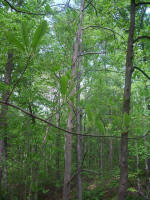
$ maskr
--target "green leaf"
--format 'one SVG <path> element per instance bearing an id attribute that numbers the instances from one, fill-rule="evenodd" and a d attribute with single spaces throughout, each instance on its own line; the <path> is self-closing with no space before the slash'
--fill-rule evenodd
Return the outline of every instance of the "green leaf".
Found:
<path id="1" fill-rule="evenodd" d="M 24 51 L 25 50 L 23 45 L 19 42 L 14 34 L 10 32 L 6 32 L 6 36 L 9 42 L 13 44 L 21 50 Z"/>
<path id="2" fill-rule="evenodd" d="M 103 124 L 100 120 L 96 120 L 96 122 L 95 122 L 97 127 L 102 134 L 104 134 L 105 133 L 105 129 Z"/>
<path id="3" fill-rule="evenodd" d="M 35 32 L 33 37 L 31 46 L 33 50 L 34 52 L 40 43 L 42 38 L 46 32 L 47 28 L 47 22 L 46 21 L 42 21 L 38 27 L 37 28 Z"/>
<path id="4" fill-rule="evenodd" d="M 63 95 L 65 95 L 67 93 L 68 81 L 68 77 L 66 76 L 62 76 L 60 80 L 60 90 Z"/>
<path id="5" fill-rule="evenodd" d="M 28 24 L 25 22 L 23 22 L 22 25 L 22 35 L 23 41 L 26 47 L 28 48 L 29 46 L 29 33 Z"/>
<path id="6" fill-rule="evenodd" d="M 88 119 L 90 123 L 93 121 L 93 115 L 89 106 L 86 106 L 86 111 Z"/>
<path id="7" fill-rule="evenodd" d="M 51 7 L 47 4 L 45 7 L 46 14 L 47 13 L 52 13 L 52 11 Z"/>

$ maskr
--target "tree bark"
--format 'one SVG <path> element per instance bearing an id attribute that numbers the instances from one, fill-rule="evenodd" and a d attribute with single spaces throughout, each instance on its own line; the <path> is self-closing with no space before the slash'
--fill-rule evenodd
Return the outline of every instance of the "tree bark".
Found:
<path id="1" fill-rule="evenodd" d="M 72 135 L 70 134 L 66 134 L 65 149 L 65 163 L 64 180 L 63 196 L 63 200 L 69 200 L 70 190 L 70 183 L 71 173 L 72 155 Z M 76 77 L 77 74 L 76 63 L 78 56 L 79 51 L 79 47 L 81 36 L 82 31 L 81 27 L 83 18 L 84 4 L 84 0 L 82 0 L 80 8 L 80 21 L 78 27 L 77 33 L 76 34 L 76 38 L 74 46 L 73 56 L 72 63 L 72 81 L 74 81 Z M 70 111 L 69 113 L 67 125 L 67 130 L 72 132 L 73 128 L 74 107 L 73 103 L 70 99 L 69 106 Z M 71 96 L 73 96 L 75 93 L 75 89 L 74 87 L 70 95 Z"/>
<path id="2" fill-rule="evenodd" d="M 1 165 L 0 172 L 0 185 L 2 184 L 2 180 L 3 178 L 5 179 L 4 181 L 5 183 L 3 184 L 6 184 L 6 166 L 7 148 L 7 116 L 8 106 L 3 104 L 2 105 L 0 115 L 0 167 Z M 7 63 L 5 67 L 5 76 L 4 81 L 7 86 L 10 86 L 11 82 L 11 76 L 13 68 L 13 55 L 12 51 L 8 51 L 8 58 Z M 2 96 L 2 101 L 8 101 L 9 93 L 9 89 L 6 89 Z M 4 162 L 4 166 L 3 164 Z M 5 167 L 2 167 L 3 166 Z"/>
<path id="3" fill-rule="evenodd" d="M 145 165 L 146 179 L 146 184 L 147 194 L 149 197 L 150 191 L 150 176 L 149 169 L 148 158 L 146 158 L 145 161 Z M 147 148 L 146 139 L 146 135 L 144 138 L 144 144 L 146 152 L 147 152 Z"/>
<path id="4" fill-rule="evenodd" d="M 80 94 L 79 89 L 80 91 L 81 74 L 81 65 L 82 57 L 80 56 L 78 60 L 77 75 L 77 82 L 76 89 L 78 93 L 77 94 L 77 99 L 76 105 L 77 103 L 76 113 L 76 117 L 77 121 L 76 125 L 77 133 L 80 134 L 81 132 L 81 116 L 80 99 Z M 77 186 L 78 200 L 82 200 L 82 188 L 81 171 L 82 154 L 81 145 L 81 136 L 78 135 L 77 138 L 77 169 L 78 173 L 77 178 Z M 80 22 L 79 27 L 79 35 L 80 33 L 78 40 L 79 38 L 79 56 L 82 52 L 82 24 L 83 16 L 84 0 L 82 0 L 81 5 L 82 3 L 81 8 Z"/>
<path id="5" fill-rule="evenodd" d="M 103 176 L 104 172 L 104 159 L 103 155 L 104 143 L 104 138 L 101 138 L 100 152 L 101 164 L 101 173 Z"/>
<path id="6" fill-rule="evenodd" d="M 131 0 L 130 19 L 130 26 L 129 30 L 128 43 L 126 59 L 126 65 L 125 84 L 124 92 L 123 107 L 123 114 L 125 114 L 129 115 L 130 109 L 130 105 L 131 87 L 131 81 L 133 69 L 133 42 L 134 38 L 135 20 L 135 0 Z M 119 200 L 125 200 L 127 195 L 128 174 L 128 131 L 129 127 L 128 125 L 124 128 L 126 129 L 121 135 L 121 151 L 120 170 L 120 178 L 119 193 L 118 198 L 119 196 Z"/>
<path id="7" fill-rule="evenodd" d="M 56 173 L 57 180 L 60 180 L 60 136 L 59 132 L 56 136 L 56 166 L 57 170 Z M 59 128 L 60 122 L 60 111 L 58 111 L 58 113 L 56 115 L 56 124 Z M 59 107 L 60 110 L 60 105 Z M 58 131 L 60 132 L 59 129 Z M 60 102 L 58 103 L 60 104 Z"/>
<path id="8" fill-rule="evenodd" d="M 110 140 L 110 146 L 109 150 L 110 148 L 109 154 L 110 166 L 110 170 L 112 170 L 113 166 L 113 141 L 111 137 Z"/>
<path id="9" fill-rule="evenodd" d="M 137 142 L 135 139 L 135 143 L 136 155 L 136 163 L 137 173 L 139 170 L 139 160 L 138 147 Z M 141 193 L 141 182 L 139 176 L 137 176 L 137 188 L 139 193 Z"/>

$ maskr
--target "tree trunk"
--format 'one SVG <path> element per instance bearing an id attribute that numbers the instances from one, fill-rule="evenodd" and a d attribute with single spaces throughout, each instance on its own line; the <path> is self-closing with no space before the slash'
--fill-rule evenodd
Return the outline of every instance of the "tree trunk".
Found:
<path id="1" fill-rule="evenodd" d="M 57 180 L 60 180 L 60 136 L 59 132 L 56 136 L 56 166 L 57 170 L 56 173 Z M 58 111 L 58 113 L 56 115 L 56 124 L 59 128 L 60 122 L 60 111 Z M 60 110 L 60 105 L 59 107 Z M 60 104 L 60 102 L 58 103 Z"/>
<path id="2" fill-rule="evenodd" d="M 81 170 L 82 153 L 81 146 L 81 136 L 78 135 L 77 138 L 77 172 L 78 170 L 77 179 L 77 186 L 78 200 L 82 200 L 82 187 L 81 172 L 80 174 Z M 81 133 L 81 117 L 80 100 L 80 94 L 78 91 L 77 98 L 77 109 L 76 109 L 77 127 L 76 129 L 79 134 Z M 77 78 L 77 85 L 76 90 L 79 91 L 80 89 L 80 85 L 81 77 L 80 79 L 81 71 L 81 58 L 80 56 L 78 61 Z M 83 53 L 82 52 L 82 34 L 81 23 L 79 28 L 81 29 L 80 31 L 80 35 L 81 33 L 79 40 L 80 38 L 79 45 L 79 54 Z M 82 21 L 82 19 L 80 19 L 80 24 Z M 82 16 L 81 16 L 82 18 L 84 17 Z"/>
<path id="3" fill-rule="evenodd" d="M 100 150 L 101 164 L 101 173 L 103 176 L 104 172 L 104 159 L 103 155 L 104 143 L 104 138 L 101 138 L 101 143 Z"/>
<path id="4" fill-rule="evenodd" d="M 71 169 L 72 159 L 72 135 L 70 134 L 66 134 L 65 151 L 65 164 L 64 181 L 63 196 L 63 200 L 69 200 L 70 188 Z M 74 46 L 73 56 L 72 65 L 72 81 L 76 81 L 75 80 L 77 73 L 76 66 L 76 62 L 78 57 L 80 41 L 81 38 L 82 28 L 83 13 L 84 9 L 84 0 L 82 0 L 80 8 L 80 21 L 78 27 L 77 33 L 76 34 L 76 38 Z M 72 132 L 73 128 L 73 127 L 74 107 L 72 106 L 74 106 L 72 101 L 70 101 L 69 104 L 69 108 L 70 110 L 68 118 L 67 126 L 67 130 Z M 74 87 L 70 95 L 71 96 L 73 96 L 75 93 L 75 89 Z"/>
<path id="5" fill-rule="evenodd" d="M 110 140 L 110 150 L 109 154 L 110 166 L 110 170 L 112 170 L 113 166 L 113 141 L 111 137 Z"/>
<path id="6" fill-rule="evenodd" d="M 136 164 L 137 174 L 139 170 L 139 160 L 138 147 L 137 142 L 135 139 L 135 143 L 136 155 Z M 141 193 L 141 185 L 139 176 L 137 176 L 137 188 L 139 193 Z"/>
<path id="7" fill-rule="evenodd" d="M 133 47 L 135 23 L 135 0 L 131 0 L 130 19 L 130 26 L 128 39 L 128 43 L 126 59 L 126 65 L 125 84 L 124 92 L 123 107 L 123 114 L 125 115 L 129 115 L 130 109 L 130 105 L 131 87 L 131 81 L 133 69 Z M 119 195 L 119 200 L 125 200 L 126 198 L 127 193 L 128 175 L 128 131 L 129 127 L 130 126 L 126 125 L 125 130 L 121 135 L 121 151 L 120 170 L 120 176 Z"/>
<path id="8" fill-rule="evenodd" d="M 0 172 L 0 186 L 2 183 L 2 179 L 4 179 L 4 184 L 6 187 L 6 166 L 7 148 L 7 116 L 8 106 L 6 105 L 2 105 L 0 115 L 0 167 L 1 165 Z M 12 51 L 8 51 L 8 60 L 5 69 L 5 76 L 4 81 L 7 86 L 9 86 L 11 83 L 11 76 L 13 68 L 13 55 Z M 2 96 L 2 101 L 8 101 L 9 95 L 9 91 L 10 90 L 6 89 Z M 2 167 L 3 166 L 5 167 Z"/>
<path id="9" fill-rule="evenodd" d="M 150 176 L 149 169 L 148 158 L 146 158 L 145 161 L 145 165 L 146 179 L 146 187 L 148 195 L 149 197 L 150 191 Z M 144 144 L 146 152 L 147 152 L 147 148 L 146 139 L 146 135 L 144 138 Z"/>

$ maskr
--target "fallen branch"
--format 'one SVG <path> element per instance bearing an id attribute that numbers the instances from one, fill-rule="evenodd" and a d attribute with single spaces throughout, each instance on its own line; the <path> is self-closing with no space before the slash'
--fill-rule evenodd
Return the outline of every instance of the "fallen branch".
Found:
<path id="1" fill-rule="evenodd" d="M 32 113 L 30 113 L 23 109 L 18 106 L 12 104 L 7 102 L 1 101 L 0 100 L 0 104 L 4 104 L 14 108 L 21 111 L 22 112 L 43 122 L 50 125 L 55 128 L 64 132 L 71 134 L 75 136 L 79 135 L 83 137 L 89 137 L 104 138 L 119 138 L 120 140 L 121 136 L 104 135 L 97 135 L 85 133 L 80 133 L 80 134 L 78 133 L 69 131 L 63 128 L 59 127 L 52 123 Z M 149 134 L 150 133 L 150 129 L 145 135 L 132 137 L 126 138 L 129 139 L 138 139 L 143 138 Z"/>
<path id="2" fill-rule="evenodd" d="M 105 52 L 84 52 L 81 54 L 77 56 L 81 56 L 88 55 L 99 54 L 105 54 Z"/>

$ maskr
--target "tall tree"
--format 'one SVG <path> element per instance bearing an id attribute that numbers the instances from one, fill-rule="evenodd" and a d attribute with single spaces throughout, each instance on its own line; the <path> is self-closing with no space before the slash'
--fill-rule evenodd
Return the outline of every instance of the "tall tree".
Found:
<path id="1" fill-rule="evenodd" d="M 72 161 L 71 163 L 72 155 L 72 135 L 70 134 L 66 134 L 65 151 L 65 164 L 64 179 L 63 198 L 65 200 L 69 200 L 70 190 L 70 183 L 71 173 L 71 169 Z M 82 0 L 80 8 L 80 21 L 78 27 L 78 31 L 77 29 L 76 36 L 74 46 L 72 64 L 72 81 L 71 85 L 76 79 L 77 71 L 77 67 L 76 67 L 79 51 L 80 42 L 82 34 L 82 24 L 84 8 L 84 0 Z M 69 105 L 69 113 L 67 125 L 67 130 L 71 132 L 73 131 L 73 125 L 74 111 L 74 107 L 73 102 L 74 101 L 70 100 Z M 70 94 L 70 98 L 71 97 L 74 95 L 75 95 L 76 90 L 74 86 Z M 80 199 L 82 198 L 80 193 Z"/>
<path id="2" fill-rule="evenodd" d="M 123 112 L 124 120 L 127 121 L 129 121 L 127 119 L 129 116 L 130 109 L 131 89 L 131 84 L 132 74 L 134 70 L 133 63 L 133 58 L 134 54 L 133 49 L 134 38 L 135 22 L 135 9 L 136 5 L 135 4 L 135 0 L 131 0 L 130 13 L 130 25 L 128 38 L 128 42 L 126 58 L 126 65 L 125 84 L 124 92 L 123 107 Z M 119 200 L 125 200 L 126 198 L 127 193 L 128 175 L 128 138 L 129 128 L 129 124 L 128 123 L 125 125 L 125 129 L 122 133 L 121 136 L 121 149 L 120 168 L 120 176 L 119 195 Z"/>
<path id="3" fill-rule="evenodd" d="M 0 151 L 0 166 L 1 164 L 0 173 L 0 184 L 1 186 L 2 182 L 3 175 L 5 175 L 5 180 L 6 182 L 6 166 L 7 148 L 7 144 L 8 126 L 8 116 L 7 118 L 8 110 L 8 106 L 3 104 L 1 108 L 0 117 Z M 13 67 L 13 53 L 10 49 L 8 52 L 8 56 L 7 63 L 5 68 L 5 72 L 4 83 L 6 84 L 6 88 L 7 88 L 4 92 L 2 96 L 2 101 L 7 102 L 9 97 L 9 87 L 11 83 L 11 79 Z M 5 167 L 2 167 L 3 166 Z M 5 171 L 5 174 L 4 173 Z"/>

